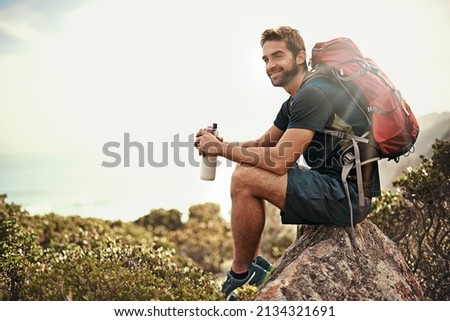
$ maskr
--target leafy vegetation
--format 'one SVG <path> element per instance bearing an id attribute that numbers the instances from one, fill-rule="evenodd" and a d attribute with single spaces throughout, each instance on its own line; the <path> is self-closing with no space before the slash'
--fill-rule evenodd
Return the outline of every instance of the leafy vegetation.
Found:
<path id="1" fill-rule="evenodd" d="M 178 211 L 174 210 L 167 211 L 163 209 L 157 210 L 153 210 L 146 216 L 137 220 L 136 223 L 148 229 L 157 235 L 161 235 L 165 237 L 173 243 L 181 255 L 191 258 L 193 260 L 206 271 L 219 275 L 222 271 L 221 266 L 225 261 L 231 257 L 232 253 L 231 231 L 228 225 L 221 216 L 219 205 L 212 203 L 206 203 L 204 204 L 191 206 L 189 210 L 189 218 L 185 224 L 180 223 L 182 214 Z"/>
<path id="2" fill-rule="evenodd" d="M 221 299 L 220 289 L 216 279 L 209 273 L 205 272 L 190 259 L 178 254 L 170 241 L 160 237 L 152 235 L 150 231 L 132 223 L 114 222 L 76 217 L 63 217 L 52 213 L 44 216 L 31 216 L 18 205 L 5 203 L 6 194 L 0 197 L 0 300 L 214 300 Z"/>
<path id="3" fill-rule="evenodd" d="M 450 300 L 450 141 L 437 141 L 433 146 L 434 153 L 431 160 L 424 158 L 417 168 L 405 171 L 403 176 L 393 183 L 397 189 L 398 193 L 385 192 L 374 205 L 374 209 L 369 217 L 382 231 L 398 245 L 410 268 L 423 288 L 427 300 Z"/>
<path id="4" fill-rule="evenodd" d="M 133 222 L 112 221 L 74 216 L 65 217 L 52 213 L 44 215 L 31 215 L 19 205 L 6 203 L 6 195 L 0 195 L 0 300 L 222 300 L 220 286 L 225 274 L 223 267 L 224 262 L 229 263 L 232 256 L 232 244 L 229 224 L 221 218 L 218 204 L 209 203 L 192 206 L 189 210 L 189 217 L 186 223 L 181 222 L 182 213 L 176 210 L 155 210 Z M 289 243 L 277 244 L 276 237 L 267 247 L 269 251 L 268 256 L 274 258 L 282 253 L 279 249 Z M 271 229 L 284 229 L 278 221 Z M 278 215 L 272 210 L 272 215 Z"/>

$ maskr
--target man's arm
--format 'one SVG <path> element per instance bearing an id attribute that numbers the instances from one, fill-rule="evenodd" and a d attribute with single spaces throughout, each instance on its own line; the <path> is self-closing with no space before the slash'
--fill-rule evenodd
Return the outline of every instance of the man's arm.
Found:
<path id="1" fill-rule="evenodd" d="M 247 148 L 250 147 L 274 147 L 281 138 L 283 135 L 284 131 L 283 131 L 274 125 L 272 125 L 261 137 L 255 140 L 246 141 L 242 142 L 239 143 L 239 146 Z M 233 143 L 236 144 L 238 143 Z"/>
<path id="2" fill-rule="evenodd" d="M 290 167 L 292 167 L 297 160 L 307 147 L 314 135 L 314 131 L 306 129 L 299 129 L 293 128 L 287 130 L 275 146 L 269 147 L 244 147 L 234 143 L 229 143 L 225 142 L 221 144 L 220 150 L 218 150 L 218 154 L 226 158 L 239 163 L 243 163 L 258 167 L 272 172 L 281 175 L 287 172 Z"/>
<path id="3" fill-rule="evenodd" d="M 282 176 L 294 164 L 307 147 L 313 137 L 315 132 L 313 130 L 297 128 L 291 128 L 282 134 L 279 140 L 273 146 L 273 137 L 269 137 L 270 129 L 266 134 L 261 137 L 261 141 L 256 140 L 254 146 L 243 146 L 243 143 L 235 142 L 223 142 L 219 140 L 211 134 L 201 129 L 197 135 L 197 147 L 201 153 L 206 153 L 212 156 L 219 155 L 238 163 L 242 163 L 261 168 Z M 281 134 L 275 130 L 274 135 Z M 263 146 L 266 144 L 270 146 Z"/>

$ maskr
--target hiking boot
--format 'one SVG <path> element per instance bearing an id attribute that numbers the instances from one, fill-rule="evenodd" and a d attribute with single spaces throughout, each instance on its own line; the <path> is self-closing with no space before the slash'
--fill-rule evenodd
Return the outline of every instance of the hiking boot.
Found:
<path id="1" fill-rule="evenodd" d="M 275 271 L 275 268 L 271 263 L 261 256 L 257 256 L 254 260 L 253 262 L 257 265 L 261 267 L 267 271 L 271 274 Z"/>
<path id="2" fill-rule="evenodd" d="M 222 287 L 222 291 L 224 294 L 227 301 L 234 300 L 236 299 L 233 294 L 236 289 L 243 286 L 247 284 L 251 285 L 260 286 L 269 278 L 270 274 L 269 272 L 254 263 L 252 263 L 248 271 L 248 276 L 242 280 L 234 278 L 228 271 L 227 274 L 227 278 Z"/>

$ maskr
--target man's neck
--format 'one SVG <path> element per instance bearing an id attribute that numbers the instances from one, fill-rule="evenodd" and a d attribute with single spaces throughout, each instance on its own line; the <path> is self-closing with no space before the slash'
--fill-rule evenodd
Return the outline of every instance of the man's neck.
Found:
<path id="1" fill-rule="evenodd" d="M 299 89 L 306 75 L 307 71 L 307 69 L 305 68 L 301 68 L 301 69 L 296 77 L 288 84 L 284 87 L 285 91 L 291 96 L 294 96 Z"/>

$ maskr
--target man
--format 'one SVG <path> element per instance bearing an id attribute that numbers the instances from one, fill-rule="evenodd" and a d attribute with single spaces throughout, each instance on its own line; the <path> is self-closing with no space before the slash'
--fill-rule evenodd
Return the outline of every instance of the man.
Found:
<path id="1" fill-rule="evenodd" d="M 265 222 L 264 199 L 281 209 L 281 219 L 284 224 L 330 224 L 350 227 L 350 209 L 345 195 L 341 178 L 343 149 L 347 144 L 339 138 L 323 133 L 324 129 L 339 129 L 341 117 L 346 117 L 346 123 L 351 125 L 354 131 L 367 129 L 366 119 L 359 110 L 351 96 L 336 83 L 324 77 L 312 77 L 309 81 L 304 81 L 309 76 L 304 43 L 298 31 L 289 27 L 264 30 L 261 39 L 261 45 L 267 74 L 274 86 L 283 88 L 291 96 L 282 105 L 273 124 L 262 137 L 254 141 L 235 143 L 226 142 L 216 138 L 201 128 L 197 134 L 196 146 L 201 153 L 222 156 L 239 164 L 232 175 L 231 188 L 232 207 L 231 212 L 231 224 L 234 246 L 234 253 L 232 265 L 222 289 L 227 299 L 232 298 L 235 289 L 245 284 L 261 285 L 266 281 L 273 269 L 272 265 L 258 254 L 261 237 Z M 379 195 L 378 166 L 364 167 L 365 208 L 358 207 L 357 185 L 350 179 L 349 183 L 353 210 L 353 223 L 360 223 L 369 213 L 371 197 Z M 303 156 L 310 169 L 297 166 L 299 155 Z"/>

